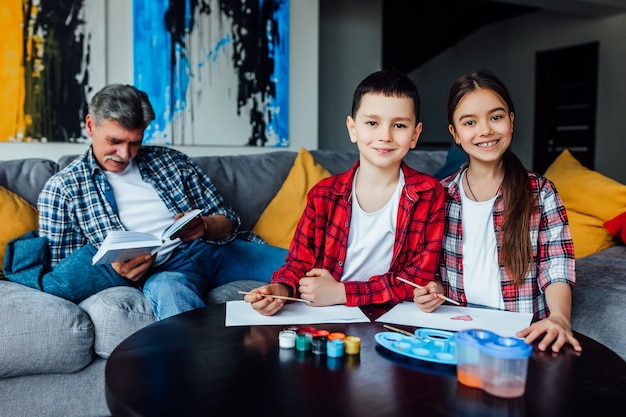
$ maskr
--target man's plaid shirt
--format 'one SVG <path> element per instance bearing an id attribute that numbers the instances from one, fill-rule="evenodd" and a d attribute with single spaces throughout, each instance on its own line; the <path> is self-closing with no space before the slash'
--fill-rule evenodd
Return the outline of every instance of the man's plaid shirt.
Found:
<path id="1" fill-rule="evenodd" d="M 50 262 L 53 267 L 73 252 L 87 244 L 93 244 L 96 248 L 100 246 L 109 231 L 125 229 L 119 218 L 113 191 L 102 170 L 97 163 L 90 146 L 88 151 L 49 179 L 45 185 L 38 199 L 39 223 L 39 231 L 41 236 L 47 237 L 50 250 Z M 238 232 L 241 223 L 239 217 L 223 199 L 208 176 L 186 155 L 171 148 L 156 146 L 142 146 L 134 160 L 138 165 L 142 178 L 153 186 L 171 213 L 187 212 L 198 207 L 203 210 L 202 215 L 222 214 L 229 218 L 234 227 L 234 233 L 227 239 L 220 241 L 210 241 L 216 244 L 224 244 L 236 238 L 242 238 L 253 241 L 264 242 L 261 238 L 249 232 Z"/>

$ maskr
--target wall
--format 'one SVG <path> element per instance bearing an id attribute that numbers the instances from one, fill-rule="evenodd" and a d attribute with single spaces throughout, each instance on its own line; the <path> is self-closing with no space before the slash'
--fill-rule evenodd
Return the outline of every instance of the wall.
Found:
<path id="1" fill-rule="evenodd" d="M 422 137 L 431 140 L 452 140 L 447 130 L 446 103 L 448 87 L 458 75 L 481 67 L 493 70 L 507 83 L 516 106 L 515 133 L 513 148 L 527 166 L 532 166 L 534 115 L 534 90 L 535 56 L 536 52 L 599 41 L 598 105 L 596 119 L 596 147 L 595 170 L 622 183 L 626 183 L 626 170 L 623 160 L 626 153 L 626 141 L 622 137 L 626 103 L 626 55 L 623 50 L 626 39 L 626 14 L 600 19 L 588 19 L 560 14 L 543 12 L 524 16 L 488 26 L 476 32 L 410 74 L 419 85 L 422 94 L 424 127 Z"/>
<path id="2" fill-rule="evenodd" d="M 420 140 L 450 143 L 444 107 L 448 85 L 460 74 L 483 66 L 495 71 L 508 83 L 517 108 L 514 148 L 528 167 L 532 161 L 534 89 L 534 61 L 536 52 L 598 40 L 600 44 L 595 170 L 626 184 L 626 170 L 623 160 L 626 153 L 626 141 L 622 138 L 624 114 L 626 106 L 626 56 L 623 49 L 626 42 L 626 14 L 602 19 L 589 19 L 553 13 L 541 12 L 488 26 L 460 42 L 411 74 L 419 87 L 422 98 L 422 119 L 425 128 Z M 290 149 L 296 150 L 303 146 L 310 149 L 355 149 L 346 134 L 345 119 L 350 110 L 353 90 L 364 75 L 381 68 L 381 0 L 291 0 L 292 23 L 291 27 L 290 112 Z M 108 4 L 108 19 L 119 26 L 110 33 L 107 72 L 110 82 L 132 80 L 132 68 L 119 63 L 132 62 L 132 51 L 125 50 L 120 39 L 129 39 L 130 13 L 123 12 L 128 0 L 106 0 Z M 82 152 L 85 145 L 0 143 L 1 158 L 8 159 L 36 156 L 55 158 L 63 154 Z M 264 152 L 265 148 L 182 147 L 190 155 L 209 154 L 238 154 Z"/>
<path id="3" fill-rule="evenodd" d="M 290 79 L 289 134 L 290 140 L 289 149 L 297 150 L 301 147 L 312 149 L 318 149 L 318 38 L 319 0 L 290 0 Z M 107 37 L 106 66 L 106 83 L 133 83 L 133 60 L 132 43 L 128 41 L 132 36 L 132 0 L 101 0 L 106 2 Z M 56 143 L 27 143 L 1 142 L 0 147 L 0 159 L 6 160 L 30 157 L 38 157 L 56 159 L 65 154 L 76 154 L 84 152 L 88 146 L 84 144 Z M 202 146 L 175 146 L 191 156 L 221 154 L 246 154 L 266 152 L 282 148 Z"/>
<path id="4" fill-rule="evenodd" d="M 319 57 L 320 61 L 319 78 L 320 93 L 319 102 L 319 149 L 342 150 L 354 150 L 357 146 L 350 141 L 346 126 L 346 118 L 351 112 L 353 92 L 359 82 L 370 73 L 379 70 L 382 64 L 382 0 L 320 0 L 320 16 L 319 25 L 320 46 Z"/>
<path id="5" fill-rule="evenodd" d="M 422 100 L 422 120 L 425 127 L 419 141 L 450 143 L 445 111 L 448 87 L 459 74 L 483 67 L 495 71 L 508 85 L 516 105 L 515 137 L 513 148 L 528 168 L 532 163 L 534 116 L 534 90 L 535 56 L 537 52 L 596 41 L 600 42 L 595 169 L 603 174 L 626 184 L 626 169 L 622 161 L 626 152 L 626 141 L 621 136 L 626 100 L 626 65 L 626 14 L 605 18 L 586 18 L 552 12 L 539 12 L 484 27 L 409 74 L 418 85 Z M 345 119 L 350 110 L 352 94 L 355 86 L 366 74 L 382 68 L 381 42 L 375 38 L 382 35 L 380 13 L 382 0 L 347 0 L 339 2 L 335 0 L 320 0 L 320 133 L 319 144 L 321 149 L 355 149 L 347 137 Z"/>

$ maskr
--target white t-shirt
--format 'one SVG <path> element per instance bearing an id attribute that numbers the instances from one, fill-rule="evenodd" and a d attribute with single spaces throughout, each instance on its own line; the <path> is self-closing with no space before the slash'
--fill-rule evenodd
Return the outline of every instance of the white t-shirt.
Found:
<path id="1" fill-rule="evenodd" d="M 134 161 L 123 172 L 119 173 L 104 171 L 106 177 L 113 189 L 120 219 L 127 230 L 148 233 L 160 237 L 162 232 L 173 222 L 173 217 L 156 191 L 150 184 L 142 180 L 138 167 Z M 158 265 L 167 259 L 175 247 L 181 244 L 180 239 L 170 240 L 160 249 L 154 264 Z"/>
<path id="2" fill-rule="evenodd" d="M 393 253 L 398 208 L 401 194 L 405 181 L 401 170 L 399 180 L 391 199 L 383 207 L 373 213 L 366 212 L 359 206 L 355 191 L 357 171 L 353 183 L 351 223 L 350 227 L 346 257 L 341 281 L 366 281 L 372 276 L 386 273 L 389 269 Z"/>
<path id="3" fill-rule="evenodd" d="M 493 225 L 493 207 L 496 197 L 486 201 L 478 202 L 471 200 L 465 194 L 461 177 L 460 190 L 462 205 L 463 250 L 463 284 L 468 303 L 477 304 L 496 308 L 504 309 L 504 302 L 502 296 L 495 231 Z"/>

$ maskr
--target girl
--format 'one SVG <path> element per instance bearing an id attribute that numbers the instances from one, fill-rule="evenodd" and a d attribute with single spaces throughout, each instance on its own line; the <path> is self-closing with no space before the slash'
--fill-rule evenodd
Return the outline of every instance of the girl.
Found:
<path id="1" fill-rule="evenodd" d="M 568 342 L 577 351 L 581 350 L 580 343 L 574 338 L 571 327 L 571 292 L 575 282 L 574 250 L 564 206 L 553 184 L 547 179 L 525 169 L 521 161 L 510 149 L 514 125 L 514 106 L 506 87 L 493 73 L 482 70 L 459 78 L 451 87 L 448 100 L 449 131 L 457 145 L 461 146 L 469 158 L 457 171 L 441 181 L 446 191 L 446 222 L 440 262 L 440 280 L 429 283 L 426 289 L 414 289 L 414 301 L 424 312 L 431 312 L 444 302 L 435 295 L 440 292 L 457 301 L 511 311 L 533 313 L 533 323 L 516 334 L 530 343 L 540 338 L 538 349 L 544 351 L 551 345 L 556 353 Z"/>

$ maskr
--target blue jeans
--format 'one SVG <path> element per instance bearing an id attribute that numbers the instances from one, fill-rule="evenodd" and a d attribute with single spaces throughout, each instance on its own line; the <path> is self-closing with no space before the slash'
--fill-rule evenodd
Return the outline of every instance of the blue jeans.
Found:
<path id="1" fill-rule="evenodd" d="M 284 264 L 288 250 L 265 244 L 260 244 L 237 239 L 226 245 L 209 244 L 202 240 L 196 240 L 177 248 L 167 261 L 153 269 L 143 286 L 143 293 L 149 302 L 158 321 L 160 320 L 187 311 L 205 306 L 204 296 L 208 290 L 224 284 L 239 280 L 252 280 L 269 282 L 273 273 Z"/>

